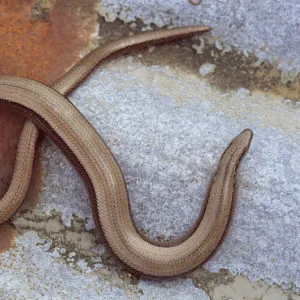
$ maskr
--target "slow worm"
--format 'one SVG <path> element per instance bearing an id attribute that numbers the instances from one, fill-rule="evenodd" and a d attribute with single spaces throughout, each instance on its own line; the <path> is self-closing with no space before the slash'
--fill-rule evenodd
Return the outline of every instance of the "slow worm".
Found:
<path id="1" fill-rule="evenodd" d="M 15 166 L 10 187 L 0 202 L 0 223 L 8 220 L 18 208 L 26 194 L 31 174 L 38 128 L 44 131 L 58 146 L 74 165 L 86 184 L 90 197 L 96 227 L 102 231 L 105 241 L 109 248 L 124 265 L 133 272 L 155 277 L 169 277 L 185 273 L 195 268 L 207 259 L 217 247 L 225 231 L 232 205 L 236 171 L 242 157 L 249 147 L 252 137 L 252 130 L 246 129 L 234 139 L 224 153 L 212 182 L 204 214 L 197 226 L 182 238 L 169 244 L 162 245 L 151 241 L 141 235 L 136 228 L 132 218 L 125 183 L 120 169 L 112 154 L 99 135 L 72 103 L 63 96 L 85 78 L 98 63 L 115 54 L 123 53 L 152 44 L 156 44 L 179 39 L 187 37 L 191 35 L 208 31 L 210 27 L 186 27 L 148 32 L 135 36 L 125 38 L 94 50 L 67 72 L 52 88 L 36 81 L 19 77 L 0 77 L 0 100 L 25 115 L 28 119 L 25 123 L 19 142 Z"/>
<path id="2" fill-rule="evenodd" d="M 202 0 L 189 0 L 190 3 L 196 6 L 196 5 L 200 5 L 201 1 Z"/>

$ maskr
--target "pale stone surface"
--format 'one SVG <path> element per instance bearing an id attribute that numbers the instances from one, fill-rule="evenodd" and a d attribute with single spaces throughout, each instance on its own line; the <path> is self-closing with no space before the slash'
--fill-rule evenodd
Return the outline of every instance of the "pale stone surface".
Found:
<path id="1" fill-rule="evenodd" d="M 300 150 L 298 130 L 300 123 L 299 111 L 285 104 L 282 99 L 260 94 L 251 94 L 246 88 L 223 94 L 192 74 L 166 67 L 146 67 L 127 58 L 114 61 L 104 68 L 99 69 L 70 96 L 73 102 L 99 131 L 119 162 L 127 183 L 135 220 L 138 225 L 154 237 L 162 235 L 166 237 L 178 236 L 186 230 L 197 217 L 210 180 L 222 152 L 234 136 L 247 127 L 252 128 L 255 134 L 251 148 L 241 166 L 238 179 L 239 191 L 234 216 L 228 233 L 222 245 L 205 267 L 215 272 L 224 267 L 233 273 L 243 273 L 253 280 L 261 279 L 287 287 L 294 285 L 300 288 L 299 253 L 300 234 L 296 227 L 300 222 L 300 170 L 297 163 Z M 57 156 L 58 150 L 49 144 L 45 153 L 49 166 L 41 207 L 41 214 L 61 206 L 64 220 L 69 220 L 74 212 L 81 217 L 91 219 L 88 203 L 81 184 L 63 157 Z"/>
<path id="2" fill-rule="evenodd" d="M 216 69 L 216 65 L 214 64 L 206 63 L 202 65 L 201 65 L 199 69 L 199 73 L 203 76 L 205 76 L 209 74 L 214 73 Z"/>
<path id="3" fill-rule="evenodd" d="M 241 299 L 246 300 L 254 300 L 258 299 L 265 300 L 299 300 L 300 296 L 281 290 L 279 287 L 275 286 L 270 287 L 265 283 L 261 281 L 257 282 L 252 282 L 241 276 L 236 276 L 232 282 L 225 284 L 216 284 L 214 288 L 212 288 L 211 298 L 214 300 L 237 300 Z"/>
<path id="4" fill-rule="evenodd" d="M 209 300 L 209 297 L 202 291 L 196 287 L 190 279 L 186 280 L 180 279 L 175 280 L 161 281 L 148 281 L 144 280 L 139 283 L 138 287 L 143 291 L 143 295 L 139 298 L 142 300 L 152 299 L 159 300 L 171 299 L 174 300 L 192 300 L 196 299 L 203 300 Z"/>
<path id="5" fill-rule="evenodd" d="M 93 270 L 94 274 L 98 271 L 90 269 L 84 265 L 77 264 L 79 268 L 76 270 L 72 267 L 65 264 L 57 258 L 58 255 L 54 252 L 48 251 L 52 241 L 44 240 L 38 237 L 37 234 L 31 231 L 18 238 L 16 247 L 2 255 L 0 261 L 0 299 L 35 299 L 39 300 L 62 299 L 106 299 L 104 300 L 117 299 L 124 300 L 129 298 L 124 290 L 116 286 L 116 284 L 102 278 L 96 274 L 90 275 Z"/>
<path id="6" fill-rule="evenodd" d="M 181 235 L 197 217 L 209 184 L 222 152 L 235 135 L 247 127 L 253 129 L 255 135 L 250 151 L 242 162 L 238 178 L 239 189 L 234 215 L 224 242 L 212 258 L 203 266 L 214 273 L 224 268 L 233 274 L 244 274 L 252 281 L 237 275 L 231 283 L 216 284 L 206 294 L 189 279 L 158 282 L 140 280 L 137 284 L 129 283 L 112 268 L 107 268 L 101 259 L 106 250 L 101 246 L 86 253 L 94 244 L 91 232 L 67 232 L 74 224 L 74 215 L 86 220 L 86 229 L 94 228 L 88 198 L 81 180 L 59 150 L 48 140 L 43 145 L 43 161 L 46 173 L 41 202 L 31 216 L 21 216 L 15 220 L 15 226 L 29 230 L 17 239 L 17 247 L 0 256 L 0 298 L 6 299 L 8 294 L 14 299 L 132 299 L 164 299 L 179 296 L 183 299 L 241 299 L 236 296 L 251 300 L 253 295 L 264 300 L 275 299 L 299 300 L 299 295 L 281 289 L 293 286 L 294 290 L 300 290 L 299 248 L 300 242 L 300 140 L 299 136 L 300 114 L 297 103 L 266 94 L 254 93 L 242 88 L 225 94 L 210 86 L 205 79 L 185 71 L 159 66 L 146 67 L 129 58 L 116 60 L 96 71 L 69 97 L 96 128 L 112 150 L 120 165 L 127 183 L 135 220 L 151 237 L 163 236 L 168 238 Z M 280 61 L 278 68 L 293 73 L 299 70 L 300 64 L 297 15 L 300 7 L 296 1 L 214 1 L 203 1 L 199 8 L 179 0 L 162 1 L 109 1 L 103 0 L 100 12 L 112 20 L 117 17 L 128 22 L 140 16 L 146 24 L 169 25 L 208 24 L 214 27 L 213 35 L 217 37 L 216 48 L 226 52 L 231 50 L 231 46 L 239 47 L 246 54 L 252 50 L 261 60 Z M 47 221 L 46 225 L 33 218 L 53 215 L 53 210 L 61 213 L 63 224 L 55 219 Z M 55 246 L 54 240 L 41 238 L 35 232 L 51 235 L 56 234 L 69 246 Z M 200 45 L 193 46 L 200 55 L 206 45 L 200 38 Z M 265 283 L 253 281 L 264 279 L 269 284 L 276 283 L 280 287 L 270 287 Z M 291 12 L 291 17 L 283 19 Z"/>
<path id="7" fill-rule="evenodd" d="M 102 0 L 100 3 L 99 13 L 106 18 L 107 21 L 113 21 L 118 18 L 126 22 L 134 21 L 141 18 L 145 24 L 154 24 L 159 27 L 170 26 L 208 25 L 213 28 L 212 35 L 218 39 L 218 44 L 223 43 L 228 46 L 233 46 L 242 50 L 247 55 L 252 52 L 261 60 L 267 59 L 273 63 L 278 63 L 278 68 L 291 76 L 296 74 L 300 69 L 300 52 L 299 54 L 300 43 L 299 36 L 300 24 L 298 20 L 300 13 L 300 3 L 296 0 L 282 1 L 278 0 L 274 1 L 268 0 L 242 0 L 238 1 L 234 0 L 203 0 L 199 6 L 191 5 L 188 0 L 170 0 L 166 1 L 156 0 Z"/>

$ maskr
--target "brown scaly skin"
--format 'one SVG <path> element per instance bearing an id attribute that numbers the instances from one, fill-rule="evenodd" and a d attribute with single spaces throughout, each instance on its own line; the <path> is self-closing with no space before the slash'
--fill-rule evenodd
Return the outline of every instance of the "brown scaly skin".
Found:
<path id="1" fill-rule="evenodd" d="M 200 5 L 201 4 L 201 0 L 189 0 L 190 3 L 194 5 Z"/>
<path id="2" fill-rule="evenodd" d="M 90 196 L 94 219 L 98 228 L 102 230 L 106 243 L 114 254 L 130 269 L 137 273 L 153 277 L 170 277 L 185 273 L 193 269 L 207 259 L 219 244 L 224 233 L 232 206 L 236 170 L 244 153 L 249 147 L 252 137 L 252 133 L 250 129 L 245 130 L 234 139 L 223 155 L 211 186 L 205 211 L 201 220 L 194 229 L 189 231 L 184 237 L 170 244 L 162 245 L 156 244 L 143 237 L 136 229 L 132 219 L 125 183 L 120 169 L 112 154 L 99 135 L 75 107 L 63 96 L 85 78 L 98 63 L 113 55 L 122 53 L 149 45 L 180 39 L 198 33 L 208 31 L 210 27 L 186 27 L 148 32 L 135 36 L 125 38 L 94 50 L 77 64 L 50 88 L 36 81 L 18 77 L 0 77 L 0 100 L 16 109 L 28 118 L 23 129 L 19 144 L 15 168 L 11 185 L 0 203 L 0 223 L 9 219 L 21 203 L 26 193 L 31 175 L 32 164 L 38 128 L 44 131 L 60 148 L 75 166 L 85 182 Z"/>
<path id="3" fill-rule="evenodd" d="M 85 78 L 96 66 L 112 56 L 120 55 L 132 51 L 152 45 L 180 39 L 209 31 L 211 27 L 202 27 L 188 27 L 175 29 L 151 31 L 134 36 L 123 38 L 119 40 L 97 48 L 87 55 L 70 69 L 64 76 L 54 83 L 53 88 L 63 95 L 67 94 Z M 13 174 L 9 187 L 0 201 L 0 224 L 11 218 L 14 213 L 18 210 L 24 199 L 28 190 L 30 181 L 33 163 L 34 159 L 35 147 L 38 135 L 38 128 L 30 122 L 26 122 L 21 133 L 19 141 Z"/>

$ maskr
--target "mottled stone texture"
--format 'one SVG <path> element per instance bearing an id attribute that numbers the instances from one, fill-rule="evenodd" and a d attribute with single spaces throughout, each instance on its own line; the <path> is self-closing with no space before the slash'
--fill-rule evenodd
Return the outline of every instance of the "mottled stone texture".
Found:
<path id="1" fill-rule="evenodd" d="M 299 19 L 300 9 L 300 4 L 298 0 L 282 1 L 278 0 L 274 1 L 268 0 L 255 0 L 251 1 L 247 0 L 203 0 L 199 6 L 194 6 L 187 0 L 170 0 L 166 1 L 156 0 L 101 0 L 99 12 L 110 22 L 118 18 L 126 22 L 134 21 L 139 18 L 146 24 L 154 24 L 159 27 L 168 26 L 208 25 L 213 27 L 212 34 L 226 44 L 239 48 L 246 54 L 253 53 L 258 56 L 261 60 L 267 59 L 274 63 L 278 64 L 278 68 L 292 74 L 299 72 L 300 66 L 300 55 L 299 51 L 300 45 L 299 33 L 300 27 Z"/>
<path id="2" fill-rule="evenodd" d="M 135 223 L 151 237 L 163 239 L 180 236 L 197 218 L 205 198 L 209 184 L 223 151 L 232 139 L 247 126 L 254 131 L 253 143 L 238 173 L 236 202 L 229 227 L 223 243 L 202 269 L 179 279 L 167 281 L 152 281 L 136 278 L 127 273 L 106 251 L 104 245 L 95 243 L 96 236 L 87 194 L 79 177 L 58 148 L 47 139 L 43 144 L 44 183 L 37 207 L 31 211 L 19 214 L 13 221 L 21 235 L 16 238 L 15 246 L 0 255 L 0 298 L 27 299 L 206 299 L 221 300 L 237 297 L 245 299 L 270 299 L 299 300 L 299 295 L 282 288 L 300 289 L 299 249 L 300 241 L 300 167 L 300 117 L 299 104 L 264 91 L 251 91 L 243 87 L 224 91 L 211 84 L 210 79 L 218 73 L 219 64 L 215 63 L 209 72 L 196 73 L 186 68 L 175 68 L 168 59 L 159 66 L 143 64 L 130 57 L 117 59 L 100 67 L 70 95 L 70 99 L 93 125 L 111 149 L 123 172 L 127 184 Z M 230 52 L 233 45 L 246 54 L 253 51 L 260 60 L 267 59 L 278 64 L 278 68 L 290 72 L 298 71 L 300 64 L 298 30 L 299 4 L 295 1 L 227 1 L 203 0 L 199 7 L 192 6 L 188 1 L 169 0 L 126 1 L 102 0 L 99 12 L 109 20 L 120 19 L 130 21 L 140 17 L 145 24 L 168 25 L 208 24 L 214 27 L 213 35 L 217 37 L 216 48 Z M 95 15 L 89 19 L 93 4 L 82 1 L 36 1 L 27 3 L 15 2 L 12 6 L 0 4 L 0 12 L 7 20 L 0 25 L 0 33 L 7 27 L 1 46 L 1 72 L 6 75 L 20 74 L 50 83 L 77 59 L 79 52 L 87 46 L 90 34 L 95 28 Z M 16 141 L 22 121 L 1 107 L 0 127 L 3 138 L 0 154 L 2 191 L 4 191 L 10 175 Z M 11 238 L 16 232 L 12 227 L 2 227 L 3 236 L 8 235 L 3 250 L 14 244 Z M 193 48 L 201 55 L 206 44 L 202 41 Z M 263 279 L 266 283 L 253 283 L 244 277 L 229 274 L 242 274 L 254 281 Z M 206 55 L 200 65 L 212 64 Z M 11 22 L 10 13 L 17 17 L 19 22 Z M 157 48 L 150 48 L 151 53 L 160 53 Z M 270 287 L 266 284 L 276 283 L 280 287 Z M 178 44 L 179 52 L 184 44 Z"/>
<path id="3" fill-rule="evenodd" d="M 0 14 L 1 18 L 0 31 L 0 76 L 22 76 L 37 80 L 47 84 L 51 84 L 69 68 L 78 59 L 80 52 L 84 50 L 89 44 L 91 40 L 91 34 L 95 32 L 97 23 L 97 18 L 94 9 L 94 2 L 77 0 L 70 3 L 70 1 L 45 1 L 41 0 L 21 1 L 0 1 Z M 2 196 L 6 190 L 11 177 L 15 156 L 18 137 L 22 128 L 23 118 L 18 116 L 6 107 L 0 104 L 0 196 Z"/>
<path id="4" fill-rule="evenodd" d="M 254 132 L 253 143 L 239 171 L 236 207 L 224 242 L 215 254 L 204 266 L 210 270 L 217 272 L 224 267 L 232 272 L 245 274 L 254 280 L 262 279 L 288 287 L 292 284 L 300 287 L 298 252 L 300 241 L 298 226 L 300 222 L 300 170 L 297 166 L 300 151 L 298 129 L 300 122 L 299 111 L 285 104 L 280 99 L 242 89 L 229 93 L 223 93 L 211 87 L 204 79 L 198 80 L 195 75 L 165 67 L 147 67 L 135 63 L 129 58 L 112 62 L 108 67 L 100 68 L 71 95 L 72 101 L 100 133 L 113 152 L 121 167 L 127 184 L 134 217 L 139 227 L 154 237 L 171 237 L 178 236 L 188 229 L 199 214 L 211 178 L 223 151 L 233 137 L 249 126 Z M 87 195 L 82 192 L 83 186 L 56 147 L 50 144 L 45 152 L 48 171 L 40 209 L 46 213 L 58 207 L 62 210 L 64 220 L 69 224 L 74 212 L 81 217 L 91 219 L 88 207 Z"/>

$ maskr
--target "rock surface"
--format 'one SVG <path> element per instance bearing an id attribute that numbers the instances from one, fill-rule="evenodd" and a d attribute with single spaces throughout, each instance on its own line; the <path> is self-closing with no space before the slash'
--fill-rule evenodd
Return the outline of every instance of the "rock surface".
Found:
<path id="1" fill-rule="evenodd" d="M 223 299 L 270 299 L 299 300 L 300 280 L 299 257 L 300 233 L 300 169 L 297 163 L 300 159 L 300 112 L 298 103 L 264 89 L 250 90 L 245 86 L 224 90 L 214 84 L 215 72 L 202 77 L 199 73 L 199 66 L 192 70 L 164 61 L 159 48 L 150 48 L 150 52 L 157 58 L 157 63 L 142 61 L 147 52 L 116 59 L 98 68 L 68 97 L 95 127 L 113 152 L 125 176 L 135 221 L 150 237 L 164 239 L 180 236 L 196 219 L 202 206 L 209 183 L 224 149 L 237 134 L 247 127 L 254 131 L 254 138 L 249 152 L 244 159 L 238 172 L 238 190 L 235 208 L 225 239 L 212 258 L 200 269 L 176 280 L 151 281 L 135 277 L 122 269 L 101 243 L 97 243 L 88 198 L 80 178 L 56 146 L 46 139 L 42 147 L 44 182 L 38 205 L 26 212 L 22 211 L 12 220 L 20 235 L 16 237 L 15 246 L 0 255 L 0 299 L 29 299 L 146 299 Z M 298 24 L 296 20 L 298 5 L 292 1 L 274 1 L 272 8 L 265 2 L 257 8 L 259 19 L 249 7 L 259 2 L 205 1 L 198 7 L 174 0 L 168 2 L 155 0 L 145 2 L 125 1 L 104 1 L 100 5 L 101 14 L 111 19 L 116 17 L 128 21 L 141 17 L 145 23 L 184 25 L 202 22 L 217 26 L 214 34 L 222 38 L 214 42 L 217 50 L 230 52 L 230 45 L 239 47 L 246 54 L 253 46 L 259 59 L 282 59 L 278 67 L 285 71 L 298 70 L 298 54 L 284 53 L 286 47 L 297 48 L 298 38 L 292 43 L 290 38 L 295 34 Z M 295 18 L 290 18 L 276 29 L 272 24 L 288 10 L 289 5 L 294 5 Z M 201 57 L 207 43 L 194 48 Z M 186 48 L 191 49 L 190 45 L 177 44 L 178 54 Z M 212 64 L 210 57 L 204 56 L 200 64 Z M 214 62 L 217 72 L 225 67 Z M 263 27 L 261 22 L 269 22 L 270 27 Z M 263 36 L 258 35 L 262 28 L 266 30 Z M 283 28 L 290 34 L 282 37 Z M 269 12 L 279 10 L 278 16 Z M 263 47 L 263 39 L 270 47 Z M 212 21 L 216 14 L 220 19 Z M 262 18 L 268 14 L 268 21 Z M 288 65 L 289 58 L 294 60 Z"/>
<path id="2" fill-rule="evenodd" d="M 79 53 L 88 47 L 91 42 L 91 34 L 94 33 L 97 25 L 97 19 L 95 11 L 93 15 L 93 1 L 74 1 L 71 5 L 67 5 L 68 1 L 61 1 L 54 3 L 51 1 L 31 1 L 2 1 L 0 4 L 1 23 L 0 28 L 0 40 L 1 44 L 0 55 L 1 59 L 0 68 L 0 72 L 1 76 L 20 76 L 29 78 L 40 81 L 46 84 L 51 84 L 63 74 L 78 58 Z M 25 119 L 4 105 L 0 104 L 0 162 L 1 166 L 0 177 L 0 197 L 2 197 L 8 187 L 12 174 L 18 139 Z M 79 12 L 74 15 L 74 11 Z"/>
<path id="3" fill-rule="evenodd" d="M 243 0 L 238 1 L 232 0 L 203 0 L 199 6 L 194 6 L 187 0 L 170 0 L 166 1 L 156 0 L 143 1 L 127 0 L 101 0 L 99 13 L 105 17 L 107 21 L 113 21 L 118 18 L 126 22 L 136 21 L 137 19 L 141 19 L 145 25 L 154 24 L 159 27 L 168 26 L 210 25 L 213 29 L 212 34 L 222 43 L 239 48 L 247 55 L 253 53 L 262 60 L 269 60 L 273 63 L 278 64 L 278 68 L 288 73 L 295 75 L 299 72 L 300 66 L 300 55 L 298 50 L 300 46 L 300 41 L 298 35 L 300 24 L 297 19 L 300 13 L 300 6 L 299 1 L 295 0 L 288 1 L 254 0 L 253 1 Z"/>
<path id="4" fill-rule="evenodd" d="M 233 137 L 245 128 L 251 128 L 254 132 L 254 138 L 249 152 L 242 163 L 238 179 L 239 189 L 234 216 L 226 238 L 216 254 L 204 266 L 215 273 L 224 267 L 234 274 L 241 273 L 253 280 L 263 279 L 270 284 L 274 283 L 287 287 L 293 285 L 300 287 L 298 248 L 300 236 L 294 226 L 300 222 L 300 169 L 296 167 L 300 151 L 298 129 L 300 116 L 297 109 L 287 106 L 281 99 L 241 89 L 227 93 L 222 93 L 194 75 L 166 67 L 147 67 L 137 63 L 128 58 L 115 61 L 95 71 L 71 96 L 73 102 L 100 133 L 118 161 L 126 180 L 135 220 L 140 228 L 149 233 L 151 237 L 177 237 L 190 227 L 198 216 L 208 185 L 223 151 Z M 69 225 L 73 213 L 92 222 L 87 198 L 82 185 L 65 159 L 59 156 L 57 148 L 50 144 L 45 153 L 49 169 L 40 207 L 44 213 L 59 207 L 64 221 Z"/>

